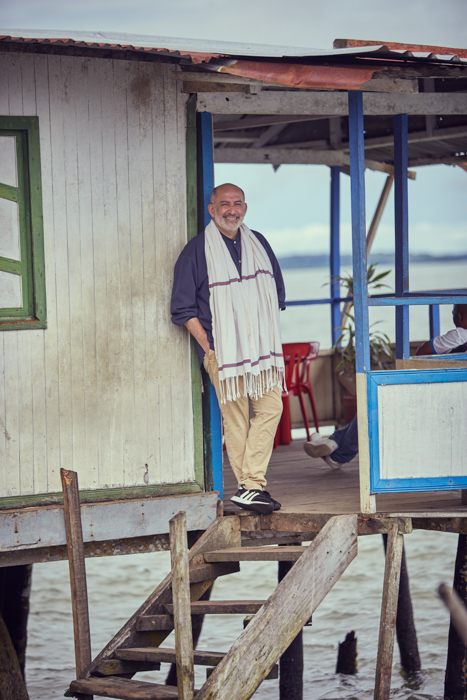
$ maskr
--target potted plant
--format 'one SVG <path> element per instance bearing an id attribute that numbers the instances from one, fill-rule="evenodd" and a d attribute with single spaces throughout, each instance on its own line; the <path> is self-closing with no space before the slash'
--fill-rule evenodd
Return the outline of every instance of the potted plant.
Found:
<path id="1" fill-rule="evenodd" d="M 351 310 L 353 306 L 352 300 L 343 311 L 343 322 L 340 328 L 341 334 L 334 346 L 337 350 L 337 361 L 335 367 L 338 379 L 344 391 L 342 398 L 344 410 L 344 420 L 348 423 L 356 413 L 356 383 L 355 320 Z M 379 321 L 371 325 L 369 337 L 371 369 L 388 369 L 393 366 L 394 358 L 388 335 L 380 331 L 371 330 Z M 390 272 L 389 270 L 376 274 L 376 264 L 368 265 L 368 288 L 374 290 L 389 286 L 381 282 Z M 347 289 L 348 296 L 353 297 L 353 275 L 347 274 L 337 278 L 342 286 Z"/>

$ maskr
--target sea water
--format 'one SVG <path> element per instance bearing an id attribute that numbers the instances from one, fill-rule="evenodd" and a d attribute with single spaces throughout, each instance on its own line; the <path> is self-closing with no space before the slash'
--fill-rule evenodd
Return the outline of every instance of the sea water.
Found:
<path id="1" fill-rule="evenodd" d="M 357 556 L 314 614 L 312 626 L 304 628 L 304 700 L 370 700 L 373 696 L 384 566 L 382 538 L 376 535 L 359 538 Z M 457 537 L 453 534 L 417 531 L 404 538 L 422 669 L 416 677 L 406 678 L 400 666 L 397 647 L 395 647 L 391 697 L 397 700 L 442 700 L 449 617 L 435 591 L 440 582 L 452 583 Z M 30 700 L 54 700 L 62 697 L 75 672 L 68 561 L 34 564 L 26 673 Z M 97 654 L 135 611 L 170 570 L 169 552 L 156 553 L 91 559 L 86 561 L 93 656 Z M 211 599 L 266 599 L 273 591 L 277 581 L 277 562 L 241 563 L 240 573 L 217 579 Z M 322 347 L 330 347 L 330 314 L 328 305 L 288 308 L 281 316 L 284 342 L 318 340 Z M 466 287 L 465 264 L 425 264 L 413 264 L 410 271 L 411 291 Z M 227 651 L 242 631 L 242 616 L 206 616 L 198 648 L 213 651 Z M 308 299 L 329 296 L 328 273 L 324 268 L 284 271 L 288 299 Z M 353 629 L 358 639 L 358 672 L 354 677 L 335 674 L 338 644 Z M 428 315 L 426 307 L 410 309 L 410 339 L 421 341 L 428 338 Z M 371 322 L 382 320 L 377 327 L 394 339 L 394 310 L 373 308 Z M 265 681 L 254 695 L 259 700 L 278 700 L 278 681 Z M 163 682 L 169 666 L 164 663 L 159 672 L 137 674 L 139 680 Z M 452 327 L 451 309 L 450 305 L 441 309 L 441 333 Z M 200 687 L 205 680 L 205 668 L 196 669 L 196 687 Z M 169 635 L 164 645 L 173 647 L 173 635 Z"/>

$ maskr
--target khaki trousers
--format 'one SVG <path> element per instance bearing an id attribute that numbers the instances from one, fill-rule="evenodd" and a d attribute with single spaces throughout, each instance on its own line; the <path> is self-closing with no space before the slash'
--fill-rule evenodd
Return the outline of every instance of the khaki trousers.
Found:
<path id="1" fill-rule="evenodd" d="M 247 489 L 263 489 L 267 483 L 265 476 L 272 451 L 275 436 L 282 412 L 282 402 L 280 388 L 276 387 L 258 399 L 251 399 L 242 395 L 234 401 L 228 401 L 224 404 L 220 403 L 218 366 L 215 352 L 211 350 L 204 357 L 203 365 L 215 389 L 223 419 L 224 434 L 227 453 L 239 487 L 243 486 Z M 249 413 L 249 401 L 251 401 L 255 414 L 250 423 Z M 243 392 L 243 378 L 239 379 L 240 394 Z"/>

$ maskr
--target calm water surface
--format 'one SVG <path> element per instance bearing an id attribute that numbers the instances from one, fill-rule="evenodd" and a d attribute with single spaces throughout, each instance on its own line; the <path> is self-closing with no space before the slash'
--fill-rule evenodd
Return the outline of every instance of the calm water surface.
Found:
<path id="1" fill-rule="evenodd" d="M 313 617 L 313 627 L 304 629 L 305 671 L 305 700 L 371 700 L 373 692 L 384 564 L 381 536 L 359 537 L 359 554 L 320 606 Z M 440 581 L 452 582 L 457 535 L 418 531 L 405 538 L 413 604 L 423 671 L 416 679 L 404 678 L 395 649 L 391 698 L 395 700 L 442 700 L 447 645 L 448 617 L 435 592 Z M 27 665 L 27 680 L 31 700 L 53 700 L 61 698 L 74 674 L 73 634 L 67 561 L 34 565 Z M 93 654 L 97 654 L 140 605 L 170 569 L 169 552 L 86 560 Z M 273 592 L 277 578 L 277 563 L 242 563 L 240 573 L 219 579 L 214 586 L 213 599 L 264 599 Z M 323 347 L 329 347 L 330 325 L 328 306 L 288 308 L 281 316 L 284 342 L 318 339 Z M 411 291 L 466 287 L 465 264 L 421 264 L 410 266 Z M 227 651 L 242 630 L 242 616 L 207 616 L 198 648 L 214 651 Z M 288 299 L 302 299 L 328 296 L 328 273 L 322 269 L 285 271 Z M 358 637 L 358 673 L 354 676 L 335 675 L 337 645 L 353 629 Z M 411 339 L 424 341 L 428 336 L 428 315 L 426 309 L 411 309 Z M 375 310 L 383 321 L 378 327 L 394 339 L 393 309 L 372 309 L 372 322 L 376 321 Z M 254 697 L 263 700 L 278 700 L 278 681 L 263 682 Z M 162 682 L 169 667 L 164 664 L 160 672 L 139 674 L 139 680 Z M 442 309 L 441 332 L 451 328 L 451 306 Z M 200 688 L 205 678 L 205 669 L 199 669 L 195 684 Z M 170 636 L 165 645 L 174 645 Z"/>

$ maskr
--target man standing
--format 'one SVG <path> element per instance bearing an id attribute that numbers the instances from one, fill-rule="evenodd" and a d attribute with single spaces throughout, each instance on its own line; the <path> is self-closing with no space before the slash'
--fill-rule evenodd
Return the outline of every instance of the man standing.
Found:
<path id="1" fill-rule="evenodd" d="M 208 209 L 212 219 L 203 233 L 196 236 L 186 245 L 175 266 L 171 308 L 172 320 L 177 326 L 185 325 L 197 342 L 198 355 L 215 388 L 223 418 L 225 442 L 230 462 L 238 483 L 238 490 L 231 500 L 241 507 L 267 515 L 281 506 L 264 488 L 267 482 L 265 476 L 282 410 L 281 390 L 284 382 L 284 366 L 279 324 L 279 308 L 285 308 L 285 289 L 279 265 L 269 244 L 261 234 L 252 231 L 242 222 L 247 210 L 243 190 L 227 182 L 212 191 Z M 249 399 L 255 415 L 249 422 Z"/>

